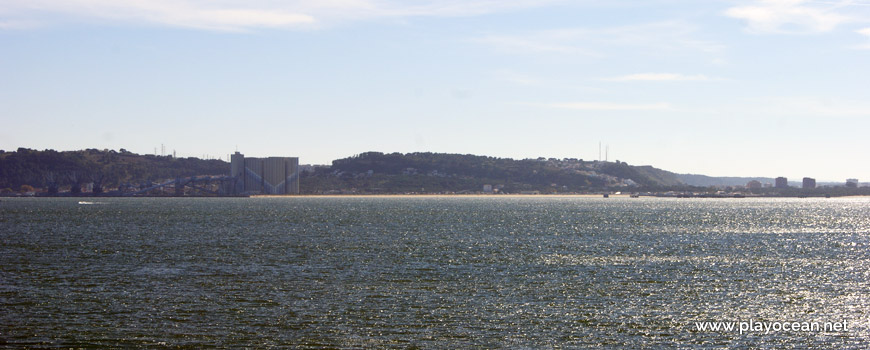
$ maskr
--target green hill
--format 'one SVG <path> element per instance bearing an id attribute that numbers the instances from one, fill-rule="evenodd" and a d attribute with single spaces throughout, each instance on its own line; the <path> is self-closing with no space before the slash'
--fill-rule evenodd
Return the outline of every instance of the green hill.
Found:
<path id="1" fill-rule="evenodd" d="M 123 183 L 135 184 L 172 178 L 200 175 L 223 175 L 229 173 L 229 164 L 220 160 L 204 160 L 196 158 L 174 158 L 170 156 L 141 155 L 129 152 L 123 149 L 119 151 L 90 149 L 79 151 L 34 150 L 25 148 L 20 148 L 13 152 L 0 151 L 0 189 L 18 190 L 24 185 L 45 189 L 49 191 L 64 187 L 72 187 L 76 184 L 90 183 L 107 188 L 116 187 Z"/>
<path id="2" fill-rule="evenodd" d="M 390 153 L 369 152 L 334 161 L 332 166 L 303 172 L 300 181 L 301 192 L 310 194 L 323 193 L 450 193 L 481 192 L 486 184 L 501 193 L 517 193 L 525 191 L 538 191 L 542 193 L 566 193 L 605 190 L 652 190 L 683 185 L 675 174 L 648 166 L 632 166 L 622 162 L 603 162 L 568 159 L 543 158 L 518 160 L 474 155 L 431 153 Z M 188 176 L 229 174 L 229 164 L 223 161 L 134 154 L 123 149 L 119 151 L 90 149 L 79 151 L 36 150 L 21 148 L 13 152 L 0 151 L 0 190 L 17 191 L 26 185 L 51 193 L 70 191 L 75 193 L 82 184 L 93 183 L 97 192 L 114 188 L 124 184 L 135 185 Z"/>
<path id="3" fill-rule="evenodd" d="M 577 159 L 566 159 L 544 158 L 519 160 L 472 155 L 429 153 L 393 153 L 367 152 L 355 156 L 334 161 L 331 167 L 321 168 L 314 172 L 303 174 L 300 185 L 302 193 L 323 193 L 340 190 L 362 193 L 432 192 L 479 192 L 488 183 L 503 192 L 514 193 L 525 191 L 537 191 L 544 193 L 577 192 L 619 187 L 644 188 L 650 189 L 682 185 L 675 174 L 648 166 L 638 167 L 619 162 L 590 162 Z"/>

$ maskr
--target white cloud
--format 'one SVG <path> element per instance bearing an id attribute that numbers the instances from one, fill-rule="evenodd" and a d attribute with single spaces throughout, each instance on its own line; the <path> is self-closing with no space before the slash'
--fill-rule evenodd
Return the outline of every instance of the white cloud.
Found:
<path id="1" fill-rule="evenodd" d="M 285 1 L 263 0 L 225 0 L 221 1 L 205 0 L 0 0 L 0 12 L 5 18 L 0 24 L 0 28 L 24 28 L 19 24 L 38 22 L 48 24 L 68 22 L 90 22 L 141 23 L 224 31 L 243 31 L 261 28 L 306 28 L 344 21 L 389 17 L 456 16 L 469 16 L 545 5 L 555 1 L 507 0 L 503 1 L 487 0 L 446 0 L 394 1 L 372 0 L 293 0 Z"/>
<path id="2" fill-rule="evenodd" d="M 550 108 L 564 109 L 581 110 L 606 111 L 630 111 L 653 110 L 667 110 L 671 108 L 668 103 L 640 104 L 628 104 L 601 102 L 575 102 L 571 103 L 536 104 L 539 106 Z"/>
<path id="3" fill-rule="evenodd" d="M 782 33 L 809 33 L 828 32 L 834 29 L 839 25 L 854 20 L 849 16 L 842 14 L 837 10 L 842 7 L 850 5 L 851 1 L 842 1 L 838 3 L 822 2 L 811 2 L 803 0 L 760 0 L 756 5 L 746 6 L 738 6 L 730 8 L 725 12 L 726 16 L 745 20 L 750 31 L 757 32 Z"/>
<path id="4" fill-rule="evenodd" d="M 704 75 L 688 75 L 668 73 L 642 73 L 638 74 L 634 74 L 616 77 L 607 78 L 601 79 L 607 81 L 614 81 L 618 82 L 631 81 L 706 81 L 719 80 L 717 79 L 710 78 Z"/>

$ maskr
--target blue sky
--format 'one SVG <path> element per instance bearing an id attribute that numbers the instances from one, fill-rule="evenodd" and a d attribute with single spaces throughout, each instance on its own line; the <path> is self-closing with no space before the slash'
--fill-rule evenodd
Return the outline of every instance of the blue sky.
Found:
<path id="1" fill-rule="evenodd" d="M 597 159 L 599 142 L 609 146 L 609 159 L 651 165 L 676 172 L 726 176 L 814 177 L 821 181 L 869 180 L 870 117 L 870 0 L 833 1 L 711 1 L 667 0 L 627 1 L 424 0 L 404 1 L 346 0 L 303 1 L 101 0 L 0 0 L 0 149 L 125 149 L 150 154 L 161 145 L 181 156 L 225 157 L 236 149 L 250 156 L 299 156 L 302 163 L 322 164 L 365 151 L 400 152 L 430 151 L 521 158 L 543 157 Z"/>

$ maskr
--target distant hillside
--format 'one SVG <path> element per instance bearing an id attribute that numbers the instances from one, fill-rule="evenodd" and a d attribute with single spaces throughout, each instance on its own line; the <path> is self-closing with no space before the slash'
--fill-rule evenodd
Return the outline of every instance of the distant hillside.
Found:
<path id="1" fill-rule="evenodd" d="M 650 166 L 632 166 L 625 163 L 615 163 L 605 162 L 601 168 L 601 172 L 605 174 L 622 178 L 631 179 L 643 186 L 650 187 L 659 187 L 663 186 L 668 187 L 686 185 L 678 178 L 677 174 Z"/>
<path id="2" fill-rule="evenodd" d="M 331 167 L 321 168 L 314 172 L 304 174 L 299 185 L 303 193 L 323 193 L 339 189 L 365 193 L 430 192 L 480 192 L 485 184 L 491 185 L 502 192 L 539 191 L 543 193 L 584 191 L 608 188 L 631 187 L 652 188 L 683 185 L 674 174 L 648 166 L 638 167 L 619 162 L 591 162 L 575 159 L 540 158 L 519 160 L 472 155 L 429 153 L 392 153 L 369 152 L 334 161 Z"/>
<path id="3" fill-rule="evenodd" d="M 54 188 L 93 182 L 108 187 L 115 187 L 122 183 L 138 183 L 180 177 L 199 175 L 218 175 L 229 174 L 229 164 L 220 160 L 203 160 L 196 158 L 174 158 L 170 156 L 140 155 L 122 149 L 118 151 L 89 149 L 81 151 L 64 151 L 46 150 L 42 151 L 23 148 L 13 152 L 0 151 L 0 189 L 8 188 L 18 190 L 23 184 L 38 188 Z"/>
<path id="4" fill-rule="evenodd" d="M 715 177 L 703 175 L 689 174 L 677 174 L 678 178 L 687 185 L 704 187 L 713 186 L 745 186 L 750 181 L 755 180 L 761 182 L 762 184 L 767 183 L 774 183 L 774 178 L 760 177 Z"/>
<path id="5" fill-rule="evenodd" d="M 654 190 L 684 186 L 676 174 L 648 166 L 632 166 L 622 162 L 605 162 L 547 158 L 517 160 L 474 155 L 427 153 L 390 153 L 369 152 L 337 160 L 329 167 L 308 168 L 300 177 L 301 193 L 369 193 L 446 192 L 463 193 L 483 191 L 485 185 L 490 185 L 494 191 L 505 193 L 517 193 L 525 191 L 538 191 L 542 193 L 564 193 L 607 190 L 620 191 Z M 119 151 L 90 149 L 79 151 L 36 150 L 21 148 L 13 152 L 0 151 L 0 191 L 19 191 L 25 185 L 50 193 L 69 191 L 75 193 L 80 185 L 94 183 L 95 191 L 113 188 L 123 184 L 138 185 L 144 183 L 197 175 L 223 175 L 229 173 L 229 164 L 223 161 L 134 154 L 123 149 Z"/>

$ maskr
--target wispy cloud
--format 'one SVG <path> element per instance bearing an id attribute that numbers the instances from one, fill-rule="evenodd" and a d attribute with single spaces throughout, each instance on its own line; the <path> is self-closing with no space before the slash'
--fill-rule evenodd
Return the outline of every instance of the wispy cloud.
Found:
<path id="1" fill-rule="evenodd" d="M 530 86 L 545 85 L 542 79 L 538 77 L 526 74 L 516 72 L 508 70 L 501 70 L 493 73 L 493 76 L 498 80 L 507 82 L 518 85 Z"/>
<path id="2" fill-rule="evenodd" d="M 598 102 L 571 102 L 568 103 L 533 104 L 541 107 L 561 109 L 583 110 L 602 111 L 631 111 L 654 110 L 667 110 L 672 108 L 668 103 L 640 104 L 628 104 L 620 103 Z"/>
<path id="3" fill-rule="evenodd" d="M 870 28 L 865 28 L 856 31 L 857 33 L 865 36 L 870 39 Z M 853 48 L 860 49 L 870 49 L 870 40 L 868 42 L 862 45 L 858 45 Z"/>
<path id="4" fill-rule="evenodd" d="M 553 89 L 563 91 L 574 91 L 579 93 L 598 92 L 603 92 L 607 89 L 595 86 L 578 84 L 576 80 L 565 80 L 563 75 L 536 75 L 518 72 L 510 70 L 498 70 L 491 72 L 491 78 L 501 83 L 508 83 L 514 86 L 533 88 Z"/>
<path id="5" fill-rule="evenodd" d="M 559 2 L 559 0 L 457 0 L 425 0 L 421 1 L 370 1 L 371 15 L 380 16 L 395 16 L 402 17 L 423 16 L 427 17 L 436 16 L 459 17 L 481 15 L 491 13 L 543 6 Z"/>
<path id="6" fill-rule="evenodd" d="M 710 41 L 695 38 L 696 29 L 692 24 L 676 21 L 668 21 L 624 26 L 597 28 L 569 28 L 533 31 L 524 33 L 510 34 L 486 35 L 471 39 L 475 42 L 486 44 L 503 51 L 511 53 L 526 54 L 546 53 L 567 54 L 595 57 L 606 57 L 608 49 L 618 47 L 630 47 L 647 51 L 655 55 L 685 51 L 715 53 L 724 49 L 723 45 Z"/>
<path id="7" fill-rule="evenodd" d="M 721 80 L 716 78 L 711 78 L 704 75 L 688 75 L 668 73 L 641 73 L 639 74 L 634 74 L 615 77 L 605 78 L 601 80 L 608 81 L 622 82 L 631 81 L 708 81 Z"/>
<path id="8" fill-rule="evenodd" d="M 35 21 L 25 20 L 0 20 L 0 30 L 7 29 L 7 30 L 12 29 L 31 29 L 39 27 L 40 23 Z"/>
<path id="9" fill-rule="evenodd" d="M 272 8 L 264 6 L 257 6 L 254 2 L 233 4 L 225 2 L 215 3 L 205 1 L 137 0 L 116 1 L 108 0 L 16 0 L 6 2 L 4 11 L 6 16 L 47 25 L 66 22 L 111 22 L 124 24 L 133 23 L 143 23 L 210 30 L 227 31 L 242 31 L 257 28 L 283 28 L 310 25 L 317 21 L 310 15 L 287 8 Z"/>
<path id="10" fill-rule="evenodd" d="M 855 119 L 866 120 L 870 115 L 870 105 L 865 101 L 835 97 L 803 96 L 787 96 L 785 97 L 762 97 L 746 101 L 745 103 L 735 103 L 731 107 L 743 112 L 752 111 L 760 115 L 769 116 L 780 116 L 786 118 L 796 118 L 809 116 L 819 118 L 846 119 Z"/>
<path id="11" fill-rule="evenodd" d="M 528 53 L 545 53 L 574 54 L 586 56 L 601 56 L 601 54 L 582 45 L 577 45 L 548 38 L 546 32 L 541 35 L 536 34 L 515 36 L 507 35 L 491 35 L 479 37 L 472 40 L 472 41 L 489 45 L 497 48 L 502 51 L 521 54 Z"/>
<path id="12" fill-rule="evenodd" d="M 842 13 L 844 8 L 854 5 L 855 1 L 839 1 L 835 2 L 795 0 L 760 0 L 755 5 L 733 7 L 726 10 L 725 15 L 746 21 L 748 30 L 763 33 L 813 33 L 828 32 L 833 30 L 839 25 L 855 20 L 852 16 Z"/>
<path id="13" fill-rule="evenodd" d="M 227 0 L 221 1 L 197 0 L 0 0 L 0 15 L 6 18 L 0 23 L 0 28 L 13 29 L 25 28 L 24 23 L 49 25 L 67 22 L 102 22 L 109 21 L 115 24 L 147 24 L 221 31 L 244 31 L 262 28 L 310 28 L 343 21 L 390 17 L 459 16 L 470 16 L 546 5 L 556 1 L 507 0 L 503 1 L 485 0 L 424 0 L 416 2 L 372 0 L 319 0 L 315 1 L 297 0 L 282 1 L 262 0 Z"/>

